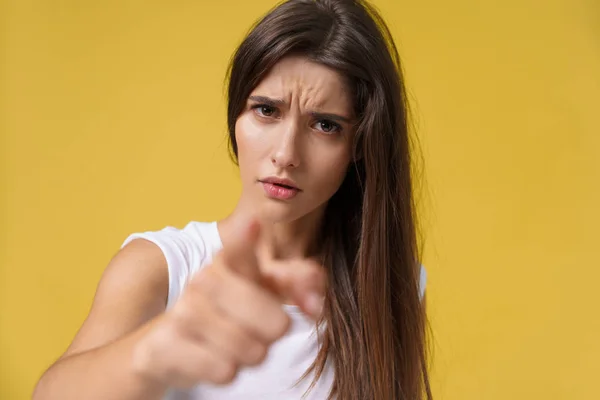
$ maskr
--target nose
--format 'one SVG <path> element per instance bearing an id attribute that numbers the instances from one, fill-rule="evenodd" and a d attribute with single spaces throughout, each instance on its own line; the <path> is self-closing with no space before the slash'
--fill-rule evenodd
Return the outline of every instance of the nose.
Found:
<path id="1" fill-rule="evenodd" d="M 298 140 L 299 130 L 297 124 L 291 123 L 286 127 L 281 127 L 285 129 L 277 134 L 276 142 L 271 155 L 271 161 L 273 165 L 279 168 L 297 168 L 300 164 L 300 153 L 298 147 Z"/>

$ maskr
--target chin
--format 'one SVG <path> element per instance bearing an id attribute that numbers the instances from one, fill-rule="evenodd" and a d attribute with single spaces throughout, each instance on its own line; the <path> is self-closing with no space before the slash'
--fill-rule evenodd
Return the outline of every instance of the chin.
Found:
<path id="1" fill-rule="evenodd" d="M 259 217 L 262 221 L 273 224 L 280 223 L 287 223 L 292 222 L 302 217 L 307 214 L 301 211 L 299 207 L 291 202 L 282 202 L 266 199 L 268 201 L 260 207 L 259 213 Z"/>

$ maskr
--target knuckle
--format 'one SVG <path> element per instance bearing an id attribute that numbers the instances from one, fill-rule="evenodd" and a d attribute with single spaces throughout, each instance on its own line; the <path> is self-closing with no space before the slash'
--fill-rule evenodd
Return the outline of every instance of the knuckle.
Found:
<path id="1" fill-rule="evenodd" d="M 223 251 L 220 251 L 214 255 L 211 266 L 209 266 L 213 269 L 221 269 L 227 266 L 229 264 L 228 263 Z"/>
<path id="2" fill-rule="evenodd" d="M 191 308 L 187 302 L 182 301 L 175 305 L 170 313 L 171 318 L 175 324 L 179 326 L 181 324 L 189 320 L 191 314 L 190 310 Z"/>
<path id="3" fill-rule="evenodd" d="M 250 337 L 243 333 L 238 331 L 234 334 L 229 336 L 229 340 L 230 348 L 238 357 L 238 361 L 246 364 L 252 362 L 254 357 L 255 347 L 257 343 Z"/>
<path id="4" fill-rule="evenodd" d="M 209 297 L 211 297 L 219 292 L 219 290 L 222 285 L 222 278 L 217 272 L 213 266 L 199 272 L 199 277 L 195 280 L 196 287 L 200 292 L 204 293 Z"/>
<path id="5" fill-rule="evenodd" d="M 179 302 L 170 310 L 165 315 L 167 320 L 166 324 L 171 332 L 172 336 L 179 336 L 196 337 L 203 330 L 211 326 L 211 314 L 210 309 L 211 305 L 207 303 L 204 299 L 200 299 L 189 297 Z"/>
<path id="6" fill-rule="evenodd" d="M 177 384 L 177 386 L 184 388 L 191 388 L 193 380 L 188 378 L 179 367 L 175 364 L 170 364 L 166 364 L 162 366 L 163 371 L 162 372 L 162 379 L 166 382 L 172 382 Z"/>
<path id="7" fill-rule="evenodd" d="M 248 349 L 250 343 L 248 338 L 244 337 L 243 335 L 238 332 L 231 332 L 230 330 L 228 337 L 231 349 L 237 354 L 244 354 Z"/>
<path id="8" fill-rule="evenodd" d="M 214 369 L 213 374 L 213 379 L 215 383 L 220 384 L 228 384 L 232 382 L 235 378 L 237 374 L 237 366 L 231 361 L 224 361 L 219 367 Z"/>
<path id="9" fill-rule="evenodd" d="M 249 365 L 257 365 L 263 362 L 267 355 L 267 346 L 258 343 L 249 347 L 247 351 L 247 361 Z"/>

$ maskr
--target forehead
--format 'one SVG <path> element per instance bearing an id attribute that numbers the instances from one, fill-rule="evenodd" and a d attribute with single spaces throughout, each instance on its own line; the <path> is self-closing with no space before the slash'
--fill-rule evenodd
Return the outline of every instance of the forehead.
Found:
<path id="1" fill-rule="evenodd" d="M 350 91 L 343 75 L 333 69 L 300 56 L 290 56 L 279 61 L 268 73 L 252 93 L 282 99 L 289 104 L 296 100 L 315 108 L 335 108 L 349 111 L 351 107 L 351 100 Z"/>

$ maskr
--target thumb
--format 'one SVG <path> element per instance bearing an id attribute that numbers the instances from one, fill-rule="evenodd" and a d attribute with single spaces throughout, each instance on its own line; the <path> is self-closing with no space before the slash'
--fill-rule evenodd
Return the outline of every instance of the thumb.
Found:
<path id="1" fill-rule="evenodd" d="M 260 273 L 258 261 L 256 254 L 256 247 L 260 234 L 260 224 L 256 219 L 252 218 L 237 223 L 238 225 L 231 236 L 229 242 L 222 252 L 226 265 L 233 271 L 245 277 L 255 281 L 260 280 Z"/>

